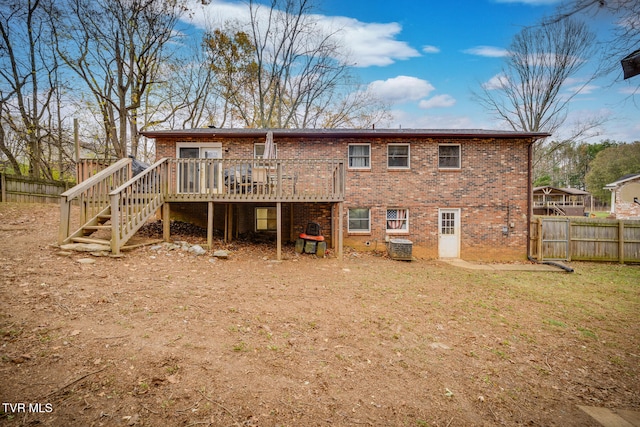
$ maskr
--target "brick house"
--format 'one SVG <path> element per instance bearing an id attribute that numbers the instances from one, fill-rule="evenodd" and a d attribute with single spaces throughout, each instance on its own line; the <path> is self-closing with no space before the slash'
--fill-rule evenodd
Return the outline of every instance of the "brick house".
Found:
<path id="1" fill-rule="evenodd" d="M 203 224 L 230 239 L 243 233 L 276 233 L 279 257 L 281 241 L 294 241 L 309 221 L 319 222 L 331 248 L 341 254 L 343 244 L 361 250 L 384 249 L 386 241 L 395 238 L 409 239 L 413 244 L 413 255 L 422 258 L 457 257 L 472 260 L 523 260 L 527 255 L 529 219 L 532 211 L 531 192 L 531 146 L 536 140 L 549 136 L 543 133 L 480 130 L 276 129 L 207 129 L 145 131 L 142 135 L 155 140 L 156 158 L 173 158 L 176 163 L 170 179 L 175 187 L 163 203 L 172 216 Z M 273 140 L 275 151 L 271 159 L 264 159 L 263 154 L 269 138 Z"/>
<path id="2" fill-rule="evenodd" d="M 611 191 L 611 215 L 618 219 L 640 219 L 640 174 L 631 174 L 622 177 L 613 183 L 607 184 L 604 188 Z"/>

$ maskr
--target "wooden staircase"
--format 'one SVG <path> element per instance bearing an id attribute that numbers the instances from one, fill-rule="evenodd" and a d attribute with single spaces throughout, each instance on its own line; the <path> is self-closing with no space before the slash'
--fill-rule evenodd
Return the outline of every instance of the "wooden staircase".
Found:
<path id="1" fill-rule="evenodd" d="M 136 176 L 131 175 L 131 159 L 122 159 L 61 195 L 61 221 L 58 241 L 60 245 L 68 243 L 89 243 L 109 246 L 112 253 L 117 254 L 142 225 L 163 205 L 167 189 L 167 160 L 162 159 Z M 74 214 L 72 206 L 79 206 L 79 214 Z M 96 232 L 100 237 L 92 237 Z"/>
<path id="2" fill-rule="evenodd" d="M 71 241 L 77 243 L 84 243 L 105 245 L 111 247 L 111 237 L 112 227 L 110 223 L 111 217 L 111 208 L 110 206 L 103 211 L 103 212 L 81 227 L 79 231 L 80 235 L 75 237 L 70 238 Z M 108 231 L 109 235 L 109 240 L 92 237 L 89 237 L 99 231 Z"/>

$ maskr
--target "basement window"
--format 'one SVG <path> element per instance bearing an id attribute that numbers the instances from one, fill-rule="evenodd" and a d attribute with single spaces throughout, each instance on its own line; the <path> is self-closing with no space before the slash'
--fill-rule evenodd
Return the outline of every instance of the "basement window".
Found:
<path id="1" fill-rule="evenodd" d="M 348 211 L 348 232 L 355 233 L 370 233 L 370 210 L 367 208 L 350 208 Z"/>
<path id="2" fill-rule="evenodd" d="M 255 230 L 258 232 L 262 231 L 273 232 L 277 231 L 277 212 L 275 207 L 259 207 L 255 209 L 255 219 L 256 217 Z"/>
<path id="3" fill-rule="evenodd" d="M 408 233 L 408 209 L 387 209 L 386 214 L 386 229 L 387 233 Z"/>

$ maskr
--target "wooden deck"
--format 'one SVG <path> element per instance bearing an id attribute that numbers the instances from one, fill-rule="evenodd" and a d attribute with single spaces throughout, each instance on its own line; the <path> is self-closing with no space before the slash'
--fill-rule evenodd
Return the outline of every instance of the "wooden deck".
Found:
<path id="1" fill-rule="evenodd" d="M 300 159 L 272 160 L 196 159 L 168 159 L 168 187 L 165 200 L 173 202 L 200 202 L 204 201 L 239 202 L 339 202 L 344 200 L 345 176 L 345 162 L 341 160 L 322 160 Z"/>
<path id="2" fill-rule="evenodd" d="M 132 176 L 131 159 L 123 159 L 97 173 L 61 195 L 61 221 L 59 233 L 59 244 L 89 241 L 109 246 L 115 255 L 135 233 L 163 204 L 171 202 L 208 202 L 245 203 L 268 202 L 277 203 L 279 213 L 281 202 L 331 202 L 338 203 L 344 201 L 345 187 L 345 160 L 279 159 L 268 160 L 256 159 L 175 159 L 163 158 L 136 176 Z M 110 230 L 111 240 L 100 240 L 87 237 L 97 230 Z M 79 206 L 79 214 L 73 216 L 71 206 Z M 280 231 L 278 231 L 278 255 L 280 255 Z M 167 225 L 169 218 L 163 217 Z M 168 239 L 168 230 L 164 237 Z"/>

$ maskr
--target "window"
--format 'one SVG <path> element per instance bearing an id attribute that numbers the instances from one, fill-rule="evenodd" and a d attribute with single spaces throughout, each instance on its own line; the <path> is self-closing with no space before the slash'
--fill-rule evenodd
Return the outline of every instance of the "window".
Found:
<path id="1" fill-rule="evenodd" d="M 386 218 L 386 228 L 387 232 L 408 232 L 408 209 L 387 209 Z"/>
<path id="2" fill-rule="evenodd" d="M 354 169 L 370 169 L 370 144 L 350 144 L 348 147 L 348 154 L 349 168 Z"/>
<path id="3" fill-rule="evenodd" d="M 461 165 L 460 158 L 460 145 L 439 145 L 438 149 L 438 167 L 441 169 L 460 169 Z"/>
<path id="4" fill-rule="evenodd" d="M 177 142 L 176 147 L 176 157 L 179 159 L 186 159 L 178 161 L 178 190 L 182 193 L 218 193 L 222 191 L 222 175 L 221 162 L 217 159 L 222 159 L 222 144 L 218 143 L 206 142 L 197 144 L 192 142 Z"/>
<path id="5" fill-rule="evenodd" d="M 370 232 L 370 210 L 367 208 L 350 208 L 348 211 L 348 232 Z"/>
<path id="6" fill-rule="evenodd" d="M 455 235 L 455 212 L 443 211 L 441 214 L 441 235 Z"/>
<path id="7" fill-rule="evenodd" d="M 254 145 L 254 159 L 262 159 L 264 155 L 265 147 L 265 143 L 257 143 L 255 144 Z M 277 143 L 274 143 L 275 156 L 277 159 Z"/>
<path id="8" fill-rule="evenodd" d="M 388 168 L 393 169 L 407 169 L 410 167 L 409 163 L 410 155 L 409 144 L 389 144 L 387 147 L 387 164 Z"/>
<path id="9" fill-rule="evenodd" d="M 261 207 L 255 209 L 256 226 L 255 227 L 256 231 L 277 231 L 277 212 L 275 207 Z"/>

